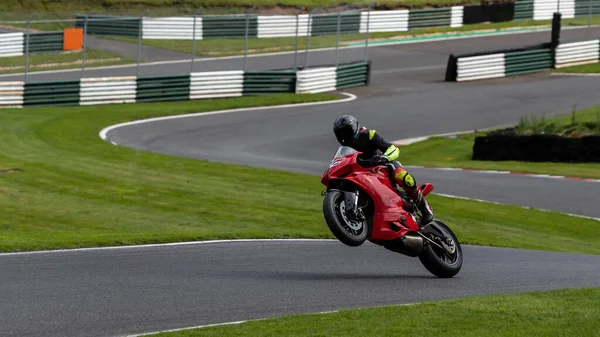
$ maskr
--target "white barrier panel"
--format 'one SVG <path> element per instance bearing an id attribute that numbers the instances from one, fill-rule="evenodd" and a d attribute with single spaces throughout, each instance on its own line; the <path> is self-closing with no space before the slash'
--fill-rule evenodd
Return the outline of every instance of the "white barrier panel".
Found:
<path id="1" fill-rule="evenodd" d="M 324 68 L 320 68 L 304 70 L 297 72 L 297 76 L 296 93 L 318 93 L 336 90 L 337 80 L 337 74 L 336 67 L 326 67 Z"/>
<path id="2" fill-rule="evenodd" d="M 135 76 L 131 76 L 127 77 L 90 78 L 80 79 L 80 105 L 112 104 L 131 103 L 135 103 L 137 87 Z"/>
<path id="3" fill-rule="evenodd" d="M 22 107 L 24 99 L 24 82 L 20 81 L 16 81 L 14 82 L 0 82 L 0 108 Z"/>
<path id="4" fill-rule="evenodd" d="M 505 60 L 504 53 L 499 54 L 495 54 L 479 56 L 460 58 L 457 61 L 457 81 L 465 81 L 489 78 L 505 77 Z"/>
<path id="5" fill-rule="evenodd" d="M 258 26 L 257 33 L 257 38 L 285 37 L 296 36 L 296 30 L 301 37 L 310 34 L 311 25 L 309 23 L 309 15 L 304 14 L 297 17 L 292 15 L 259 16 L 258 15 L 257 22 Z"/>
<path id="6" fill-rule="evenodd" d="M 553 18 L 553 14 L 558 11 L 562 14 L 563 19 L 571 18 L 575 18 L 575 0 L 534 0 L 534 7 L 533 20 L 549 20 Z"/>
<path id="7" fill-rule="evenodd" d="M 462 27 L 463 25 L 463 21 L 464 7 L 462 6 L 455 6 L 451 7 L 451 27 Z"/>
<path id="8" fill-rule="evenodd" d="M 24 55 L 24 33 L 20 32 L 12 33 L 0 34 L 0 57 L 5 57 L 20 56 Z"/>
<path id="9" fill-rule="evenodd" d="M 367 33 L 367 20 L 368 22 L 368 32 L 385 32 L 408 31 L 409 19 L 409 10 L 391 10 L 389 11 L 381 11 L 361 12 L 360 25 L 360 33 Z"/>
<path id="10" fill-rule="evenodd" d="M 185 40 L 192 40 L 194 37 L 194 17 L 167 17 L 163 18 L 143 18 L 142 25 L 142 39 L 162 39 Z M 198 41 L 203 38 L 202 23 L 202 17 L 196 17 L 195 37 Z"/>
<path id="11" fill-rule="evenodd" d="M 555 63 L 555 67 L 559 68 L 577 64 L 592 63 L 598 62 L 600 55 L 600 40 L 596 39 L 596 40 L 587 41 L 563 44 L 559 45 L 556 50 Z"/>
<path id="12" fill-rule="evenodd" d="M 190 100 L 207 98 L 228 97 L 237 97 L 242 96 L 244 80 L 244 71 L 241 70 L 237 71 L 224 71 L 206 72 L 190 73 Z"/>

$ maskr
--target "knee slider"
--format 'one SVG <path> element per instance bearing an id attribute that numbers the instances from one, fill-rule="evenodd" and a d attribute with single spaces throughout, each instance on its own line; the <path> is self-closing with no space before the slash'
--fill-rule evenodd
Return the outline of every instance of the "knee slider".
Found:
<path id="1" fill-rule="evenodd" d="M 402 181 L 404 186 L 408 188 L 413 189 L 416 187 L 416 183 L 414 179 L 411 174 L 406 171 L 402 170 L 396 170 L 395 175 L 395 179 L 398 181 Z"/>

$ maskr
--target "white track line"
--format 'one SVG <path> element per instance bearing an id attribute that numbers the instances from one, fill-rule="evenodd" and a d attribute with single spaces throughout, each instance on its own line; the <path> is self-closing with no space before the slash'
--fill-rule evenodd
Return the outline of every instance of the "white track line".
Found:
<path id="1" fill-rule="evenodd" d="M 107 133 L 115 129 L 122 127 L 159 121 L 184 118 L 222 114 L 240 112 L 262 110 L 268 110 L 301 107 L 345 103 L 357 99 L 356 95 L 344 92 L 339 93 L 343 95 L 347 97 L 347 98 L 335 100 L 327 101 L 304 103 L 279 105 L 248 108 L 244 108 L 214 111 L 210 112 L 204 112 L 188 114 L 169 116 L 146 119 L 112 125 L 101 130 L 99 134 L 102 139 L 106 141 L 107 139 Z"/>
<path id="2" fill-rule="evenodd" d="M 52 254 L 50 253 L 66 253 L 87 252 L 109 250 L 119 250 L 138 249 L 160 247 L 162 247 L 196 245 L 211 244 L 234 243 L 241 243 L 250 242 L 254 243 L 261 242 L 335 242 L 335 239 L 226 239 L 224 240 L 211 240 L 199 241 L 179 242 L 155 244 L 134 245 L 118 246 L 96 247 L 83 248 L 46 250 L 2 253 L 0 253 L 0 257 L 19 255 Z"/>
<path id="3" fill-rule="evenodd" d="M 123 337 L 138 337 L 146 335 L 153 335 L 168 332 L 175 332 L 188 330 L 231 325 L 244 324 L 242 323 L 261 321 L 280 318 L 284 317 L 297 316 L 302 316 L 320 314 L 326 314 L 339 313 L 341 310 L 333 310 L 329 311 L 325 311 L 321 312 L 282 316 L 266 318 L 262 318 L 246 320 L 203 325 L 188 327 L 166 330 L 150 332 L 138 334 L 122 336 Z M 388 307 L 395 307 L 410 306 L 420 304 L 425 302 L 414 302 L 410 303 L 389 305 L 373 306 L 364 308 L 346 309 L 343 310 L 353 310 L 370 309 Z"/>
<path id="4" fill-rule="evenodd" d="M 506 206 L 514 206 L 530 210 L 535 210 L 545 212 L 552 212 L 569 216 L 574 217 L 587 219 L 591 220 L 600 221 L 600 218 L 591 217 L 587 216 L 580 215 L 560 212 L 544 209 L 528 207 L 527 206 L 511 205 L 490 201 L 480 199 L 470 198 L 452 195 L 439 193 L 431 193 L 439 196 L 470 201 L 474 201 L 484 203 Z"/>

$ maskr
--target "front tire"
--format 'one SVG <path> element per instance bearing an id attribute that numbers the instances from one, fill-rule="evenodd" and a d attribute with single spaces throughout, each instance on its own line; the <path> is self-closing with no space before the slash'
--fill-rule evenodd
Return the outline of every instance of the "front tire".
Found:
<path id="1" fill-rule="evenodd" d="M 323 211 L 326 222 L 330 230 L 338 240 L 347 245 L 352 247 L 356 247 L 362 245 L 367 240 L 369 231 L 368 223 L 366 219 L 361 222 L 349 220 L 345 213 L 344 193 L 338 190 L 330 190 L 324 199 L 323 204 Z"/>
<path id="2" fill-rule="evenodd" d="M 463 261 L 463 255 L 461 246 L 458 239 L 449 227 L 439 220 L 433 220 L 437 225 L 443 229 L 445 235 L 448 235 L 451 239 L 454 246 L 454 252 L 450 256 L 440 248 L 430 243 L 427 244 L 423 252 L 419 255 L 419 259 L 426 269 L 434 275 L 440 278 L 450 278 L 456 275 L 461 269 Z M 429 234 L 428 238 L 432 238 Z"/>

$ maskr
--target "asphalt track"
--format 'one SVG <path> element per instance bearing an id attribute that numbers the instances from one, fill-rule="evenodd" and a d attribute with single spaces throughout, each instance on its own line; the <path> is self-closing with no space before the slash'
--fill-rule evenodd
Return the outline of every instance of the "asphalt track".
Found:
<path id="1" fill-rule="evenodd" d="M 461 273 L 451 280 L 435 279 L 415 260 L 380 249 L 369 243 L 355 250 L 336 241 L 322 242 L 217 243 L 177 246 L 14 255 L 0 255 L 0 334 L 10 336 L 112 336 L 288 314 L 433 300 L 479 294 L 508 293 L 536 290 L 600 286 L 600 257 L 482 247 L 465 247 L 465 264 Z M 503 37 L 371 48 L 374 67 L 372 86 L 351 90 L 359 99 L 348 103 L 279 110 L 252 111 L 170 120 L 115 129 L 107 134 L 110 140 L 125 146 L 177 155 L 255 165 L 315 174 L 322 171 L 336 147 L 331 135 L 330 123 L 341 112 L 355 113 L 366 125 L 380 130 L 389 140 L 514 123 L 524 112 L 565 113 L 575 102 L 580 107 L 598 104 L 598 78 L 553 77 L 544 75 L 461 84 L 440 82 L 449 48 L 489 44 L 489 39 L 502 44 L 524 44 L 548 37 L 532 34 Z M 524 177 L 480 175 L 475 173 L 412 169 L 418 180 L 434 182 L 437 192 L 594 216 L 600 215 L 597 209 L 600 184 Z"/>

